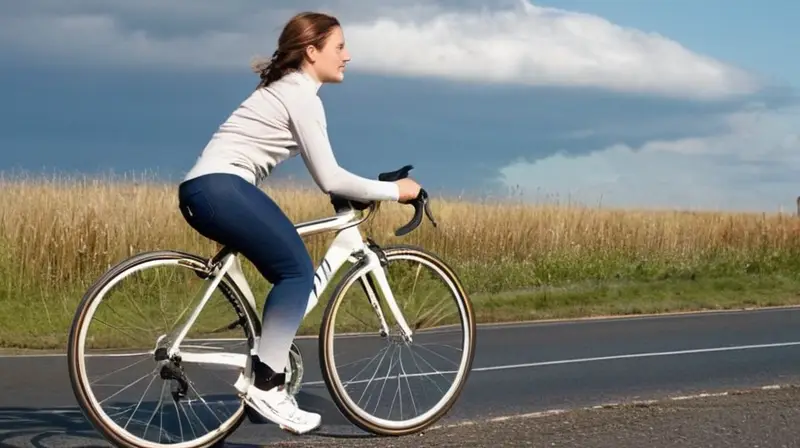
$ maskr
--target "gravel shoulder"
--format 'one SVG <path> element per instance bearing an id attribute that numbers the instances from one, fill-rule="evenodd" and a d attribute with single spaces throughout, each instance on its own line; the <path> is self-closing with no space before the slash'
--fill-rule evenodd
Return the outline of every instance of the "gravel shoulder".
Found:
<path id="1" fill-rule="evenodd" d="M 531 416 L 484 422 L 477 422 L 432 430 L 423 435 L 392 439 L 334 439 L 326 437 L 302 437 L 294 441 L 272 444 L 267 446 L 388 447 L 399 448 L 489 446 L 501 446 L 647 448 L 700 447 L 762 447 L 767 448 L 800 447 L 800 386 L 786 386 L 779 389 L 766 389 L 748 390 L 683 400 L 666 400 L 653 403 L 646 402 L 570 411 L 555 414 Z"/>

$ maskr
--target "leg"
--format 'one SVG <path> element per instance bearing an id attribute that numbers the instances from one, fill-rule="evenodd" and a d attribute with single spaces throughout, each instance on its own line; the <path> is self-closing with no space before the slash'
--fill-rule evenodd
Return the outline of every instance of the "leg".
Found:
<path id="1" fill-rule="evenodd" d="M 226 174 L 214 174 L 195 179 L 180 185 L 180 209 L 189 224 L 203 235 L 222 244 L 231 246 L 252 262 L 259 272 L 273 285 L 264 308 L 262 333 L 254 360 L 255 381 L 251 404 L 267 418 L 292 428 L 296 432 L 304 432 L 318 425 L 318 416 L 297 410 L 293 399 L 285 403 L 287 395 L 283 387 L 284 371 L 290 348 L 305 311 L 309 295 L 313 287 L 314 273 L 313 264 L 302 240 L 291 222 L 272 199 L 259 189 L 238 177 Z M 266 402 L 270 407 L 260 406 L 258 402 Z"/>

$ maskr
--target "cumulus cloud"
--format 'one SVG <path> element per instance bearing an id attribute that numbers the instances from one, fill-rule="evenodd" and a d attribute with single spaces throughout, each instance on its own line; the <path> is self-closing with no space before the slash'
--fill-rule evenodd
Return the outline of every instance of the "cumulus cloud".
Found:
<path id="1" fill-rule="evenodd" d="M 552 8 L 538 7 L 524 1 L 514 9 L 472 11 L 448 11 L 403 19 L 381 16 L 369 22 L 351 25 L 346 32 L 361 69 L 385 73 L 432 76 L 455 79 L 537 85 L 595 87 L 624 91 L 644 92 L 683 97 L 715 98 L 733 94 L 752 93 L 756 87 L 755 81 L 745 73 L 706 56 L 700 55 L 663 36 L 618 26 L 600 17 Z"/>
<path id="2" fill-rule="evenodd" d="M 494 7 L 477 6 L 472 2 L 418 0 L 415 4 L 390 0 L 358 3 L 334 0 L 322 4 L 315 1 L 239 2 L 233 5 L 220 2 L 102 2 L 87 0 L 57 3 L 29 0 L 0 17 L 0 38 L 8 51 L 65 61 L 166 69 L 187 68 L 241 70 L 255 54 L 270 54 L 282 22 L 298 9 L 321 9 L 338 14 L 345 23 L 345 33 L 354 58 L 351 66 L 354 71 L 469 81 L 547 86 L 574 86 L 705 99 L 752 93 L 758 89 L 759 81 L 734 67 L 697 53 L 664 36 L 623 27 L 595 15 L 537 6 L 526 1 L 495 3 Z"/>
<path id="3" fill-rule="evenodd" d="M 590 153 L 574 156 L 560 153 L 532 162 L 521 160 L 502 167 L 498 180 L 506 186 L 518 188 L 529 201 L 555 197 L 591 205 L 712 209 L 732 209 L 774 211 L 782 207 L 792 210 L 794 200 L 800 192 L 797 188 L 797 178 L 800 174 L 800 133 L 797 126 L 797 109 L 779 112 L 755 109 L 731 114 L 728 118 L 728 132 L 713 136 L 653 141 L 634 147 L 620 143 Z"/>

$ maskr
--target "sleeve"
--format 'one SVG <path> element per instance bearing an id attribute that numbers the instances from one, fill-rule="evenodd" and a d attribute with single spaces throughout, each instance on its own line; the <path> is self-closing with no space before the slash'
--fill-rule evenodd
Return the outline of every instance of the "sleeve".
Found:
<path id="1" fill-rule="evenodd" d="M 376 200 L 399 200 L 399 187 L 393 182 L 388 182 L 369 179 L 354 174 L 340 167 L 336 160 L 327 135 L 324 111 L 321 100 L 315 96 L 311 100 L 305 101 L 302 107 L 289 109 L 292 130 L 299 146 L 300 152 L 312 178 L 324 192 L 343 196 L 355 200 L 367 201 Z"/>

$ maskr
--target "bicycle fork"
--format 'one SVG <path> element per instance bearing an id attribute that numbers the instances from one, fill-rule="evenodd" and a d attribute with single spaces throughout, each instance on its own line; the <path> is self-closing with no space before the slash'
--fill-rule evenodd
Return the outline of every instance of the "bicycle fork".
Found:
<path id="1" fill-rule="evenodd" d="M 412 342 L 412 332 L 398 306 L 392 291 L 388 283 L 383 265 L 378 254 L 371 250 L 366 251 L 367 263 L 363 270 L 364 273 L 359 277 L 360 284 L 378 317 L 381 325 L 380 334 L 383 337 L 388 336 L 390 331 L 376 293 L 379 289 L 395 320 L 400 327 L 401 334 L 404 340 L 409 343 Z M 375 284 L 377 281 L 377 289 Z"/>

